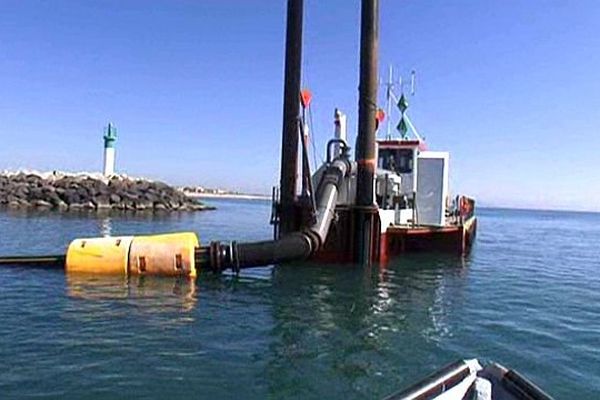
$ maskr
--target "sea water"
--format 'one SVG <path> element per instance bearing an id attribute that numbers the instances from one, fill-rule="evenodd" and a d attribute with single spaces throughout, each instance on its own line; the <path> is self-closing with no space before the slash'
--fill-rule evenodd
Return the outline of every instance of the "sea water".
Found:
<path id="1" fill-rule="evenodd" d="M 65 276 L 63 271 L 0 266 L 0 398 L 116 399 L 154 398 L 309 399 L 376 399 L 400 389 L 454 360 L 475 357 L 517 369 L 558 399 L 600 399 L 600 215 L 588 213 L 478 209 L 478 237 L 471 255 L 465 258 L 446 255 L 406 255 L 384 266 L 328 265 L 302 264 L 259 268 L 236 276 L 203 274 L 197 281 L 165 278 L 113 278 Z M 204 244 L 211 240 L 256 240 L 272 238 L 269 202 L 259 201 L 210 200 L 219 208 L 215 211 L 161 215 L 110 214 L 106 215 L 0 211 L 0 255 L 63 253 L 70 240 L 81 237 L 190 230 L 197 232 Z"/>

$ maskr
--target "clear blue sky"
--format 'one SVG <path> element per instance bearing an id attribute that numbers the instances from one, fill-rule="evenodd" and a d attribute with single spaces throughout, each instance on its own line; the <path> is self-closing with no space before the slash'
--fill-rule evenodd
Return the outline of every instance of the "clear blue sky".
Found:
<path id="1" fill-rule="evenodd" d="M 111 120 L 118 127 L 117 170 L 180 184 L 198 184 L 267 193 L 278 180 L 281 123 L 285 9 L 285 0 L 121 1 L 42 1 L 2 0 L 0 8 L 0 168 L 100 170 L 102 159 L 102 128 Z M 410 100 L 412 119 L 428 140 L 431 149 L 451 151 L 451 190 L 472 194 L 483 204 L 528 207 L 589 209 L 600 210 L 600 1 L 487 1 L 381 0 L 380 65 L 383 73 L 390 62 L 405 73 L 414 68 L 418 74 L 417 95 Z M 359 16 L 359 0 L 305 0 L 304 82 L 313 92 L 314 133 L 319 152 L 331 133 L 333 108 L 339 107 L 349 113 L 349 131 L 354 143 L 357 107 Z"/>

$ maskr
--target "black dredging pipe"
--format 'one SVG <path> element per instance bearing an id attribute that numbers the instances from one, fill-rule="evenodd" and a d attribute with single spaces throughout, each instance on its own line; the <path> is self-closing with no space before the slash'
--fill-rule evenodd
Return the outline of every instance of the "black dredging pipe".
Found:
<path id="1" fill-rule="evenodd" d="M 288 234 L 277 240 L 243 243 L 232 242 L 228 244 L 213 241 L 207 251 L 200 249 L 201 254 L 197 254 L 200 262 L 216 272 L 231 268 L 236 271 L 242 268 L 246 268 L 306 259 L 316 253 L 324 245 L 331 223 L 334 218 L 340 188 L 344 183 L 346 177 L 351 171 L 351 165 L 346 156 L 341 156 L 332 161 L 325 171 L 316 191 L 316 217 L 314 223 L 302 230 Z"/>
<path id="2" fill-rule="evenodd" d="M 355 252 L 354 257 L 356 262 L 363 264 L 370 264 L 373 257 L 373 238 L 377 208 L 374 202 L 374 179 L 376 162 L 375 157 L 376 116 L 377 104 L 379 8 L 378 0 L 362 0 L 361 7 L 360 73 L 359 94 L 359 127 L 358 131 L 356 160 L 358 165 L 357 175 L 356 220 Z"/>
<path id="3" fill-rule="evenodd" d="M 279 229 L 279 236 L 288 234 L 298 229 L 295 225 L 295 208 L 297 200 L 296 190 L 297 182 L 298 149 L 299 139 L 298 125 L 300 106 L 302 47 L 303 10 L 303 0 L 288 0 L 287 7 L 287 18 L 285 64 L 283 118 L 281 158 Z"/>
<path id="4" fill-rule="evenodd" d="M 24 265 L 36 267 L 47 268 L 60 268 L 64 267 L 66 257 L 63 255 L 43 255 L 41 256 L 18 256 L 0 257 L 0 265 L 8 265 L 19 266 Z"/>

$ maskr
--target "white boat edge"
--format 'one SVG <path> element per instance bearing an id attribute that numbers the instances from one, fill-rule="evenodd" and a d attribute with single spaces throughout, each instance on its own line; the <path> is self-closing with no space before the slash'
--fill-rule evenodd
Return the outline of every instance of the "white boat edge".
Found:
<path id="1" fill-rule="evenodd" d="M 506 399 L 539 400 L 553 400 L 550 396 L 518 372 L 508 369 L 497 363 L 482 365 L 476 358 L 466 360 L 460 360 L 440 369 L 427 377 L 406 389 L 388 396 L 384 400 L 502 400 Z"/>

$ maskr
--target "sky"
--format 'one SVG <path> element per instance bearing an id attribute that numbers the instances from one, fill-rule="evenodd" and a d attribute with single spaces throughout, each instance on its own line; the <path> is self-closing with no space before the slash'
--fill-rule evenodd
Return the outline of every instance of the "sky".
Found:
<path id="1" fill-rule="evenodd" d="M 285 0 L 113 1 L 57 1 L 1 0 L 0 5 L 0 169 L 99 171 L 102 165 L 103 128 L 111 121 L 117 126 L 117 171 L 161 180 L 180 185 L 199 185 L 266 194 L 278 181 L 282 124 Z M 409 115 L 432 150 L 450 151 L 451 191 L 474 196 L 481 205 L 529 208 L 552 208 L 600 211 L 600 1 L 380 0 L 380 69 L 383 77 L 390 64 L 407 79 L 412 68 L 417 72 L 416 94 L 409 98 Z M 350 143 L 354 144 L 357 122 L 360 0 L 305 0 L 304 30 L 303 85 L 312 91 L 313 137 L 319 160 L 333 131 L 333 111 L 336 107 L 348 114 Z M 384 90 L 380 87 L 380 104 L 385 105 Z"/>

